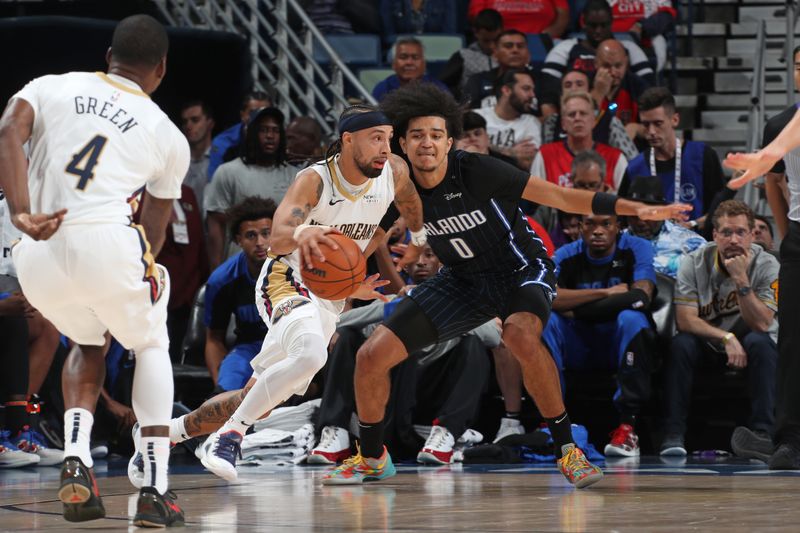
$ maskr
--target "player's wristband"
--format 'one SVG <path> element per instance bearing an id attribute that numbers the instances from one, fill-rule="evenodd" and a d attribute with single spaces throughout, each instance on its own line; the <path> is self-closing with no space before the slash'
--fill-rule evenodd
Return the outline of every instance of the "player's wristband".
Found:
<path id="1" fill-rule="evenodd" d="M 297 241 L 300 234 L 303 231 L 309 228 L 321 228 L 327 230 L 333 229 L 329 226 L 323 225 L 301 224 L 294 230 L 293 237 L 294 240 Z"/>
<path id="2" fill-rule="evenodd" d="M 410 231 L 411 239 L 411 243 L 415 246 L 420 247 L 424 246 L 427 242 L 427 236 L 424 227 L 418 231 Z"/>
<path id="3" fill-rule="evenodd" d="M 727 344 L 734 336 L 735 335 L 731 332 L 729 332 L 725 335 L 724 335 L 721 342 L 722 342 L 723 346 Z"/>
<path id="4" fill-rule="evenodd" d="M 593 197 L 591 206 L 593 214 L 598 215 L 616 215 L 616 204 L 618 200 L 617 196 L 612 194 L 601 192 L 596 192 Z"/>

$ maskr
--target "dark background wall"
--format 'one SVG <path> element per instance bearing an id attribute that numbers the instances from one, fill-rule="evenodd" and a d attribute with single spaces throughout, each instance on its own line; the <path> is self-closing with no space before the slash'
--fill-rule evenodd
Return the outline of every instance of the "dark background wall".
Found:
<path id="1" fill-rule="evenodd" d="M 18 9 L 14 14 L 27 15 L 0 19 L 0 107 L 4 107 L 9 98 L 30 80 L 38 76 L 76 71 L 106 71 L 105 54 L 110 44 L 113 30 L 118 20 L 133 13 L 146 13 L 157 16 L 158 12 L 148 8 L 149 2 L 130 2 L 105 0 L 101 8 L 98 2 L 72 2 L 59 6 L 51 2 L 28 4 L 35 11 Z M 228 33 L 168 27 L 170 46 L 167 75 L 152 99 L 176 121 L 181 103 L 197 97 L 208 102 L 215 111 L 217 127 L 215 133 L 239 120 L 238 111 L 241 98 L 253 86 L 250 71 L 251 59 L 246 42 L 239 36 Z M 78 12 L 81 16 L 61 16 L 39 15 L 48 5 L 54 5 L 50 11 L 73 13 Z M 87 14 L 112 17 L 112 21 L 88 17 Z M 4 5 L 0 16 L 10 14 L 9 5 Z"/>

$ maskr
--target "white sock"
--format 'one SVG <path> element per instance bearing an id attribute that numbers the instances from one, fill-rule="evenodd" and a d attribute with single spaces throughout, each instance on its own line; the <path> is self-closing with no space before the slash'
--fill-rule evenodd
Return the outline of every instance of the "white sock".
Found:
<path id="1" fill-rule="evenodd" d="M 158 492 L 163 495 L 168 490 L 168 465 L 170 450 L 170 439 L 167 437 L 146 437 L 142 436 L 140 440 L 140 451 L 142 454 L 144 462 L 144 481 L 143 486 L 154 486 Z"/>
<path id="2" fill-rule="evenodd" d="M 192 438 L 186 431 L 184 422 L 186 415 L 181 416 L 170 420 L 169 429 L 169 438 L 171 442 L 176 444 Z"/>
<path id="3" fill-rule="evenodd" d="M 79 457 L 85 466 L 91 468 L 93 465 L 90 449 L 90 438 L 93 421 L 93 414 L 84 408 L 71 408 L 66 410 L 64 417 L 64 442 L 65 446 L 64 453 L 64 457 Z"/>

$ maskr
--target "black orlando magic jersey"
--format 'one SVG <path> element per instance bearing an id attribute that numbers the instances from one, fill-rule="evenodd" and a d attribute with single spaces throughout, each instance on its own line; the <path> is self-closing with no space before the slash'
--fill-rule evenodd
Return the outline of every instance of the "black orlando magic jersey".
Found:
<path id="1" fill-rule="evenodd" d="M 541 241 L 527 223 L 518 205 L 529 177 L 527 173 L 492 157 L 457 150 L 448 155 L 447 173 L 442 182 L 432 189 L 417 188 L 422 201 L 424 225 L 429 243 L 443 265 L 459 273 L 505 272 L 530 266 L 553 268 Z M 399 214 L 393 205 L 381 225 L 385 230 Z"/>

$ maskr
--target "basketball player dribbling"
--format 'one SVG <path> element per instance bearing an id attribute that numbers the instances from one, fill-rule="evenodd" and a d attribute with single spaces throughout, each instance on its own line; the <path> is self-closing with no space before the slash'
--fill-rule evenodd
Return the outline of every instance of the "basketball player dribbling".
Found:
<path id="1" fill-rule="evenodd" d="M 256 303 L 261 316 L 270 326 L 261 351 L 252 361 L 255 381 L 231 416 L 204 444 L 203 466 L 228 481 L 236 478 L 235 464 L 244 433 L 258 419 L 294 394 L 302 394 L 315 374 L 323 367 L 327 359 L 327 347 L 344 304 L 344 300 L 332 301 L 318 298 L 303 285 L 300 276 L 301 266 L 312 267 L 318 261 L 325 261 L 319 245 L 337 246 L 326 234 L 339 232 L 353 239 L 368 256 L 380 242 L 379 222 L 392 202 L 405 218 L 412 233 L 412 244 L 399 263 L 404 265 L 416 260 L 425 242 L 420 199 L 410 178 L 407 165 L 390 151 L 391 126 L 387 118 L 374 107 L 361 105 L 345 109 L 339 121 L 341 152 L 300 172 L 276 211 L 270 243 L 270 253 L 256 284 Z M 375 289 L 386 284 L 375 276 L 368 277 L 352 297 L 362 299 L 372 299 L 382 297 Z"/>
<path id="2" fill-rule="evenodd" d="M 105 376 L 104 345 L 107 331 L 136 355 L 132 405 L 142 428 L 139 447 L 144 451 L 144 481 L 138 499 L 134 525 L 160 527 L 183 524 L 185 517 L 168 492 L 169 424 L 173 399 L 173 385 L 166 322 L 169 281 L 165 270 L 153 262 L 164 240 L 173 200 L 181 197 L 181 183 L 189 165 L 189 147 L 182 133 L 148 97 L 160 84 L 166 72 L 167 35 L 160 23 L 145 14 L 123 19 L 115 29 L 107 56 L 108 74 L 76 72 L 35 78 L 11 99 L 0 121 L 0 184 L 7 194 L 13 223 L 26 235 L 11 251 L 22 288 L 32 305 L 77 345 L 68 356 L 62 377 L 65 406 L 65 448 L 59 493 L 65 519 L 76 522 L 104 517 L 105 512 L 93 474 L 89 443 L 94 411 Z M 128 200 L 143 189 L 142 227 L 131 225 L 132 207 Z M 30 141 L 30 162 L 26 162 L 23 145 Z"/>
<path id="3" fill-rule="evenodd" d="M 360 434 L 360 452 L 322 478 L 323 484 L 357 484 L 384 479 L 396 473 L 383 441 L 383 419 L 390 388 L 389 370 L 427 344 L 454 338 L 495 317 L 501 317 L 503 342 L 520 362 L 525 386 L 551 430 L 560 472 L 579 489 L 601 480 L 603 471 L 590 463 L 575 444 L 560 388 L 558 369 L 540 339 L 555 295 L 555 273 L 541 241 L 529 227 L 518 205 L 521 198 L 569 212 L 632 215 L 647 219 L 684 218 L 689 205 L 649 206 L 608 195 L 557 186 L 489 156 L 449 150 L 461 131 L 461 110 L 453 98 L 431 84 L 407 85 L 387 95 L 380 107 L 392 119 L 401 147 L 410 161 L 413 178 L 422 199 L 427 240 L 444 265 L 437 275 L 420 284 L 372 334 L 357 354 L 355 388 Z M 382 228 L 391 224 L 391 212 L 382 223 Z"/>

